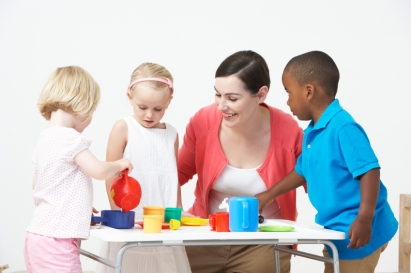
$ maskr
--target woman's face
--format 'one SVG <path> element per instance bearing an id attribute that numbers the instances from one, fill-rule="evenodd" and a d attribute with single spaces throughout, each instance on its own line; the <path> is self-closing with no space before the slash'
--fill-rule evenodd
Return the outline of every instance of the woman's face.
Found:
<path id="1" fill-rule="evenodd" d="M 259 96 L 251 94 L 248 90 L 246 90 L 243 82 L 237 77 L 233 75 L 225 77 L 217 77 L 215 80 L 215 102 L 219 111 L 221 111 L 223 115 L 223 124 L 228 127 L 232 127 L 247 124 L 248 121 L 252 120 L 253 115 L 258 108 L 260 103 L 262 102 Z"/>

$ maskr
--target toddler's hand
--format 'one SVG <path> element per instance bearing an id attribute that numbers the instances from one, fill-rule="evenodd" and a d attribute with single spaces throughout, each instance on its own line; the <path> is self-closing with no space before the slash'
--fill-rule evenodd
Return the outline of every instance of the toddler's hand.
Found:
<path id="1" fill-rule="evenodd" d="M 127 158 L 123 158 L 117 161 L 120 166 L 120 171 L 123 171 L 124 169 L 128 169 L 128 173 L 132 173 L 131 172 L 133 168 L 133 167 L 130 161 Z"/>
<path id="2" fill-rule="evenodd" d="M 348 248 L 352 248 L 357 249 L 366 245 L 370 241 L 372 233 L 372 221 L 367 220 L 357 217 L 351 225 L 350 229 L 349 230 L 348 235 L 350 239 L 350 244 L 346 247 Z"/>
<path id="3" fill-rule="evenodd" d="M 99 211 L 93 207 L 92 210 L 92 216 L 95 214 L 99 213 Z M 93 226 L 99 223 L 94 222 L 91 222 L 91 226 Z"/>

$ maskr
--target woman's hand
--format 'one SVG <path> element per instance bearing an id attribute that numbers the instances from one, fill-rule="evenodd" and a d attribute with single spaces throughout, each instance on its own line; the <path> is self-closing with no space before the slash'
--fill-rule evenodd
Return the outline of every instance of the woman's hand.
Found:
<path id="1" fill-rule="evenodd" d="M 186 211 L 182 211 L 182 217 L 189 217 L 200 218 L 197 216 L 193 215 L 190 213 Z"/>

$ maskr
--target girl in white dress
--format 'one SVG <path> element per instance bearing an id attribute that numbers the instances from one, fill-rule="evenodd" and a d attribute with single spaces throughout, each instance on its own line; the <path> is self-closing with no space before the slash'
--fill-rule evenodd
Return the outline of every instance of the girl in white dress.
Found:
<path id="1" fill-rule="evenodd" d="M 176 129 L 169 124 L 160 122 L 172 98 L 173 92 L 173 79 L 169 71 L 161 65 L 150 63 L 143 63 L 133 71 L 127 92 L 127 96 L 133 109 L 134 115 L 118 120 L 114 125 L 109 137 L 106 157 L 107 161 L 113 161 L 123 158 L 129 158 L 134 168 L 129 175 L 138 180 L 142 189 L 142 196 L 138 207 L 134 209 L 136 220 L 143 220 L 142 206 L 182 207 L 176 161 L 178 146 L 178 135 Z M 160 273 L 164 272 L 179 273 L 191 273 L 184 246 L 167 247 L 136 247 L 128 249 L 123 256 L 122 265 L 122 273 Z M 114 262 L 118 252 L 123 243 L 102 243 L 100 255 Z M 107 195 L 112 209 L 119 209 L 110 197 L 109 193 L 112 182 L 116 177 L 106 180 Z M 103 273 L 115 272 L 115 270 L 102 264 L 97 264 L 96 273 Z"/>

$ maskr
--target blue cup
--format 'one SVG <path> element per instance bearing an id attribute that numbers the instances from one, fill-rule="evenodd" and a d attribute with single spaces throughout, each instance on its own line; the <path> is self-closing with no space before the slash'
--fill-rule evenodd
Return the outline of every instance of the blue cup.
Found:
<path id="1" fill-rule="evenodd" d="M 258 199 L 254 197 L 250 196 L 238 196 L 229 198 L 229 228 L 231 232 L 254 232 L 258 230 Z"/>

